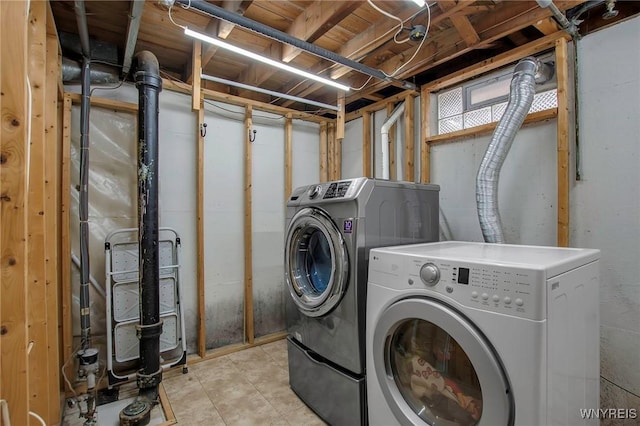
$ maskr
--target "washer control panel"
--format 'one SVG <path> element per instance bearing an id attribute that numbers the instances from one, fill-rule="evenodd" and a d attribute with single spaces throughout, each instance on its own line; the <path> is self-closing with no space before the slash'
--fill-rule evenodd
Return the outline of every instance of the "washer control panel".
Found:
<path id="1" fill-rule="evenodd" d="M 546 315 L 543 302 L 546 295 L 546 284 L 544 272 L 540 270 L 532 270 L 496 264 L 486 264 L 420 257 L 373 253 L 370 259 L 369 282 L 404 291 L 412 289 L 436 293 L 468 307 L 536 320 L 543 320 Z"/>

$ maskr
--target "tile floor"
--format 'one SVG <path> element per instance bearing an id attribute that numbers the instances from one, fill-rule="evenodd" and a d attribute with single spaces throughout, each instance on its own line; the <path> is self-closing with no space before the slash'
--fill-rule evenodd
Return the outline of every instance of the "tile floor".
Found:
<path id="1" fill-rule="evenodd" d="M 178 424 L 191 426 L 244 425 L 300 425 L 317 426 L 326 425 L 291 390 L 288 383 L 287 349 L 286 340 L 280 340 L 275 342 L 255 347 L 188 366 L 190 371 L 184 375 L 177 371 L 168 372 L 163 380 L 163 384 Z"/>

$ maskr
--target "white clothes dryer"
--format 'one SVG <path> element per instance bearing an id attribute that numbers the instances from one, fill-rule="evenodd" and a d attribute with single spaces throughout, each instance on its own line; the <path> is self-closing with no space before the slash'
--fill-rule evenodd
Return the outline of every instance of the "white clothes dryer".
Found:
<path id="1" fill-rule="evenodd" d="M 490 426 L 513 425 L 521 426 L 597 424 L 597 420 L 584 420 L 579 409 L 599 408 L 599 250 L 460 242 L 441 242 L 375 249 L 370 252 L 367 298 L 367 383 L 369 424 L 374 425 L 473 425 Z"/>

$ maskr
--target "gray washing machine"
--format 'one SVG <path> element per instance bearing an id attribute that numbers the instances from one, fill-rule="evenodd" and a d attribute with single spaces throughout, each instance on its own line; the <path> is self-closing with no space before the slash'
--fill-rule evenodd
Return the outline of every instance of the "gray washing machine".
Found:
<path id="1" fill-rule="evenodd" d="M 295 393 L 325 421 L 333 425 L 358 425 L 367 423 L 365 352 L 366 296 L 369 250 L 376 247 L 437 241 L 439 234 L 439 186 L 359 178 L 306 186 L 295 189 L 288 200 L 285 248 L 285 277 L 290 296 L 285 304 L 288 333 L 289 382 Z"/>

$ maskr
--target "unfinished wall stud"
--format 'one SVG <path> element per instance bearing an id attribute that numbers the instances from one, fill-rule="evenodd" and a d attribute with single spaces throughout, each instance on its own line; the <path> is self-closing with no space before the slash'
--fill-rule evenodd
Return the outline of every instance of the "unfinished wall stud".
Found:
<path id="1" fill-rule="evenodd" d="M 252 246 L 252 145 L 251 138 L 253 106 L 247 105 L 245 115 L 245 153 L 244 206 L 245 210 L 244 215 L 244 305 L 245 341 L 251 344 L 254 344 L 254 314 L 253 309 Z"/>

